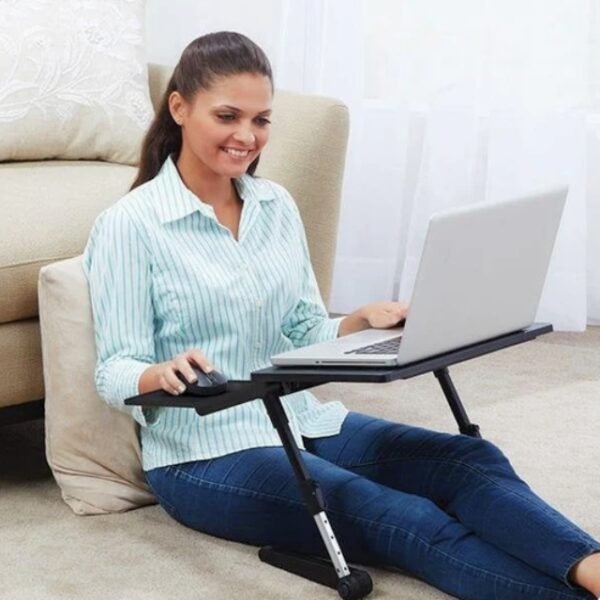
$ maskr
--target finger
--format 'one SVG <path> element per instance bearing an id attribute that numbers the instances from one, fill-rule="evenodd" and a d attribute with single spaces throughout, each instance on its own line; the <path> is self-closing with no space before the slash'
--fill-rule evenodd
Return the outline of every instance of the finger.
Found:
<path id="1" fill-rule="evenodd" d="M 197 381 L 197 377 L 192 368 L 188 359 L 184 356 L 177 356 L 174 360 L 175 365 L 175 369 L 179 371 L 185 378 L 188 382 L 193 383 Z"/>
<path id="2" fill-rule="evenodd" d="M 385 313 L 395 316 L 401 314 L 402 316 L 405 312 L 405 307 L 403 304 L 397 303 L 390 303 L 390 305 L 385 309 Z"/>
<path id="3" fill-rule="evenodd" d="M 206 373 L 208 373 L 215 369 L 212 364 L 204 354 L 199 350 L 193 349 L 195 350 L 191 350 L 188 356 Z"/>
<path id="4" fill-rule="evenodd" d="M 406 311 L 407 307 L 408 306 L 404 303 L 400 302 L 396 302 L 393 306 L 393 311 L 396 313 L 403 313 Z"/>
<path id="5" fill-rule="evenodd" d="M 397 319 L 392 315 L 387 314 L 385 315 L 381 315 L 376 321 L 373 327 L 379 329 L 386 329 L 391 327 L 397 323 Z"/>
<path id="6" fill-rule="evenodd" d="M 394 327 L 398 325 L 402 318 L 398 313 L 391 313 L 386 315 L 382 321 L 381 328 L 385 328 L 385 329 Z"/>
<path id="7" fill-rule="evenodd" d="M 186 388 L 184 384 L 178 379 L 173 370 L 169 369 L 166 369 L 161 376 L 159 380 L 159 385 L 160 383 L 162 389 L 173 395 L 178 395 L 184 392 Z"/>
<path id="8" fill-rule="evenodd" d="M 405 315 L 407 311 L 408 307 L 405 303 L 397 302 L 396 304 L 395 302 L 392 311 L 395 315 Z"/>

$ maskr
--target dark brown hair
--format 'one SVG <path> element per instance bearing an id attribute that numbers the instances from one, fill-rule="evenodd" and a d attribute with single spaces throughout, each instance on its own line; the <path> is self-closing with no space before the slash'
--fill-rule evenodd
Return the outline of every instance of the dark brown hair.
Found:
<path id="1" fill-rule="evenodd" d="M 153 121 L 143 140 L 138 174 L 130 189 L 133 189 L 154 178 L 169 155 L 173 154 L 177 157 L 181 149 L 182 139 L 180 126 L 175 122 L 170 114 L 168 100 L 172 92 L 177 91 L 186 101 L 191 102 L 195 94 L 200 90 L 208 90 L 216 78 L 245 73 L 260 74 L 269 78 L 273 88 L 273 77 L 270 63 L 263 50 L 243 34 L 222 31 L 205 35 L 192 41 L 184 50 L 181 57 L 172 74 Z M 253 176 L 259 161 L 259 156 L 248 166 L 247 173 Z"/>

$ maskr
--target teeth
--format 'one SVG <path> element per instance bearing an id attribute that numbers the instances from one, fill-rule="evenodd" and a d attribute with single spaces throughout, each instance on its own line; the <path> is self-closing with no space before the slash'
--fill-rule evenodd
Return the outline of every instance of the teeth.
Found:
<path id="1" fill-rule="evenodd" d="M 229 154 L 230 154 L 235 157 L 239 157 L 240 158 L 245 157 L 249 154 L 250 150 L 240 150 L 229 148 L 223 148 L 223 150 Z"/>

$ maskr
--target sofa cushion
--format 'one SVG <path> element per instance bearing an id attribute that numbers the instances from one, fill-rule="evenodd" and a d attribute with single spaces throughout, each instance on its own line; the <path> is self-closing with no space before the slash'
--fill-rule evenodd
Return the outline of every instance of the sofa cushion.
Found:
<path id="1" fill-rule="evenodd" d="M 65 501 L 76 514 L 83 515 L 120 512 L 155 502 L 143 475 L 137 425 L 130 416 L 111 407 L 100 398 L 95 389 L 93 374 L 96 360 L 94 331 L 88 286 L 79 257 L 58 262 L 41 269 L 39 278 L 40 320 L 46 396 L 45 403 L 46 451 L 48 461 Z"/>
<path id="2" fill-rule="evenodd" d="M 0 408 L 22 404 L 35 400 L 41 400 L 44 396 L 44 388 L 42 366 L 39 324 L 37 318 L 13 323 L 0 324 L 0 345 L 1 371 L 4 376 L 0 388 Z"/>
<path id="3" fill-rule="evenodd" d="M 37 316 L 37 280 L 39 269 L 43 265 L 80 254 L 84 247 L 92 225 L 97 215 L 127 192 L 136 172 L 134 167 L 96 161 L 46 161 L 0 164 L 0 324 Z"/>
<path id="4" fill-rule="evenodd" d="M 0 25 L 0 160 L 35 160 L 52 158 L 73 159 L 97 159 L 128 164 L 137 163 L 142 139 L 153 115 L 148 86 L 148 79 L 143 40 L 144 0 L 109 2 L 102 0 L 37 0 L 28 2 L 2 2 Z"/>

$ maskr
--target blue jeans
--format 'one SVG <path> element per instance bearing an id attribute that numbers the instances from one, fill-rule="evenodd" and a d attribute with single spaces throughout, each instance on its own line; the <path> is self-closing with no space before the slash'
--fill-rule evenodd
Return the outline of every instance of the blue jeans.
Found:
<path id="1" fill-rule="evenodd" d="M 582 558 L 600 550 L 600 544 L 535 495 L 517 475 L 499 448 L 486 441 L 462 435 L 451 435 L 395 423 L 357 413 L 349 413 L 339 435 L 305 440 L 307 450 L 301 453 L 312 478 L 318 481 L 325 497 L 326 511 L 347 561 L 397 567 L 460 599 L 469 600 L 526 600 L 593 599 L 593 595 L 569 583 L 568 572 Z M 267 447 L 246 450 L 218 458 L 158 468 L 145 474 L 161 506 L 180 523 L 208 534 L 253 545 L 272 545 L 323 556 L 327 555 L 314 520 L 305 507 L 285 452 L 281 447 Z"/>

